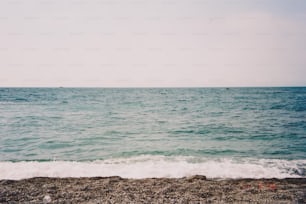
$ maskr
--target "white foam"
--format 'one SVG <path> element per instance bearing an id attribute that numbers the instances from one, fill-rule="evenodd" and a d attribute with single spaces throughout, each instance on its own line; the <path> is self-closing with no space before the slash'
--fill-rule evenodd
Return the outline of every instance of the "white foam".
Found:
<path id="1" fill-rule="evenodd" d="M 174 157 L 152 156 L 139 156 L 139 157 L 120 159 L 113 159 L 89 162 L 51 161 L 53 162 L 0 162 L 0 179 L 21 179 L 35 177 L 91 177 L 100 176 L 104 177 L 111 176 L 120 176 L 124 178 L 144 178 L 161 177 L 178 178 L 198 174 L 207 176 L 209 178 L 278 178 L 305 177 L 306 160 L 299 160 L 289 161 L 285 160 L 257 159 L 245 159 L 241 160 L 227 159 L 204 159 L 188 157 Z"/>

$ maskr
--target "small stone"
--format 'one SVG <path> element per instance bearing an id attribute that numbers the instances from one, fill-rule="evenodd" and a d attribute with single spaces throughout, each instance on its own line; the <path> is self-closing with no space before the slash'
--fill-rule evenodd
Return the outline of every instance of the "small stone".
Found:
<path id="1" fill-rule="evenodd" d="M 52 201 L 50 196 L 49 195 L 45 195 L 43 199 L 43 203 L 46 204 L 51 202 Z"/>

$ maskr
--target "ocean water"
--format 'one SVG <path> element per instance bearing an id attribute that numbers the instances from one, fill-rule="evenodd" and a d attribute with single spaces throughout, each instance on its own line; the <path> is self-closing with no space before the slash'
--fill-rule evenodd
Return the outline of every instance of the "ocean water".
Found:
<path id="1" fill-rule="evenodd" d="M 198 174 L 203 174 L 210 178 L 264 178 L 306 177 L 306 88 L 290 88 L 142 88 L 0 88 L 0 179 L 18 179 L 39 176 L 65 177 L 104 176 L 116 175 L 128 178 L 165 177 L 180 177 Z"/>

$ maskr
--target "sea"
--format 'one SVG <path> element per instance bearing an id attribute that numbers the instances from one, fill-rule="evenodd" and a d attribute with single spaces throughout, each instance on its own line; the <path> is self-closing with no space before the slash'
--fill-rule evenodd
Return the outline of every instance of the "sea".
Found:
<path id="1" fill-rule="evenodd" d="M 0 179 L 21 179 L 35 177 L 95 177 L 120 176 L 124 178 L 156 178 L 160 177 L 177 178 L 199 174 L 215 179 L 248 178 L 293 178 L 306 177 L 306 87 L 262 87 L 260 88 L 0 88 Z"/>

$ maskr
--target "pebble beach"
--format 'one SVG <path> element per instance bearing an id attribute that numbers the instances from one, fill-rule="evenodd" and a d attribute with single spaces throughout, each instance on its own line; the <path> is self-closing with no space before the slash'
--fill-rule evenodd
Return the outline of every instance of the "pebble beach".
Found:
<path id="1" fill-rule="evenodd" d="M 126 179 L 119 177 L 102 177 L 80 178 L 55 178 L 41 177 L 19 180 L 0 180 L 0 203 L 306 203 L 306 178 L 270 179 L 228 179 L 224 180 L 208 179 L 204 176 L 197 175 L 195 176 L 180 178 L 158 178 L 136 179 Z"/>

